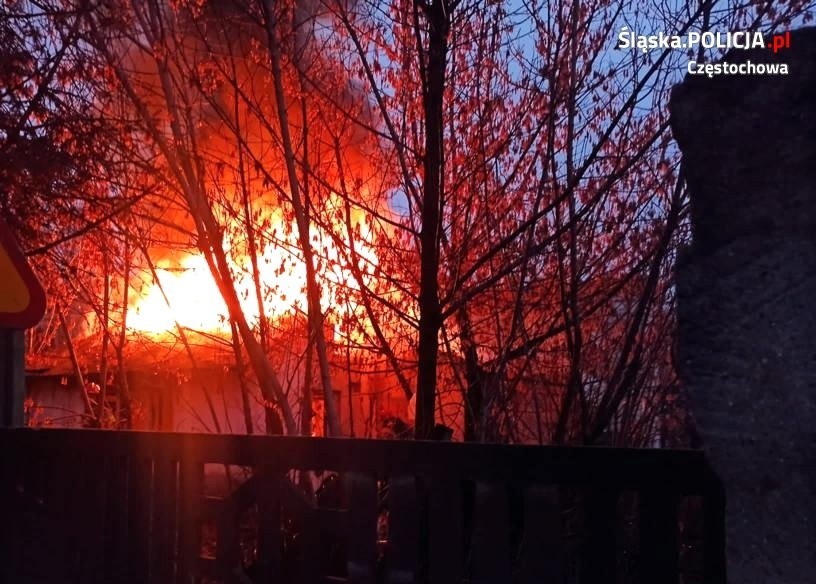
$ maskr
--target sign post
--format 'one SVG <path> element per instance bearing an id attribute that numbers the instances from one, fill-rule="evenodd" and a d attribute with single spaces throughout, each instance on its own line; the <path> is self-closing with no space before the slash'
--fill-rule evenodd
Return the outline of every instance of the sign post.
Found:
<path id="1" fill-rule="evenodd" d="M 24 329 L 37 325 L 45 311 L 45 293 L 7 226 L 4 222 L 0 219 L 0 427 L 19 427 L 24 425 L 25 376 L 24 353 Z"/>

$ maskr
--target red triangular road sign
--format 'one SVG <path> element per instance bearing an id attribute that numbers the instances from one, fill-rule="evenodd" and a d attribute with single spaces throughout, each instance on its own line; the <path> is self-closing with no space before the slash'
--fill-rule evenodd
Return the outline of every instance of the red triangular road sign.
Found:
<path id="1" fill-rule="evenodd" d="M 0 328 L 9 328 L 20 329 L 32 327 L 38 323 L 44 314 L 46 305 L 44 292 L 42 287 L 32 270 L 5 222 L 0 219 Z"/>

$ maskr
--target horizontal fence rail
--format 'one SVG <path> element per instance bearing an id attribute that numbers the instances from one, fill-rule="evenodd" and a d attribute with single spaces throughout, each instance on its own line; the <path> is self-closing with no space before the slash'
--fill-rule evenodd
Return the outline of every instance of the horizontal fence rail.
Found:
<path id="1" fill-rule="evenodd" d="M 267 583 L 464 583 L 501 584 L 724 583 L 723 533 L 724 503 L 721 486 L 700 452 L 579 447 L 517 446 L 428 442 L 47 429 L 0 429 L 0 478 L 2 522 L 0 582 Z"/>

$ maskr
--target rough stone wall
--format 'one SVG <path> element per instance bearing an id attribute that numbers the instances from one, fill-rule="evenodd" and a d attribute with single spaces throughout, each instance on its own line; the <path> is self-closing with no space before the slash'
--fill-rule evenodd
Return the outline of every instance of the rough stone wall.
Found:
<path id="1" fill-rule="evenodd" d="M 733 51 L 724 59 L 730 62 L 788 63 L 789 76 L 753 76 L 689 77 L 673 91 L 670 105 L 673 131 L 683 153 L 683 166 L 691 197 L 694 245 L 678 268 L 680 374 L 689 393 L 693 412 L 709 455 L 726 488 L 728 582 L 732 584 L 816 583 L 816 290 L 816 28 L 791 32 L 791 49 L 775 55 L 767 50 Z"/>

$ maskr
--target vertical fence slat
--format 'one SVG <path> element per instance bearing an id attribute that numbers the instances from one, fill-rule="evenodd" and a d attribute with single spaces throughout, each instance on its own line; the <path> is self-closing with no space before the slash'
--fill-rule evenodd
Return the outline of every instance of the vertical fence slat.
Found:
<path id="1" fill-rule="evenodd" d="M 19 481 L 13 495 L 14 511 L 19 519 L 18 525 L 12 533 L 12 546 L 14 550 L 15 570 L 22 581 L 48 576 L 42 572 L 50 566 L 38 560 L 44 551 L 43 540 L 48 536 L 42 507 L 40 503 L 41 485 L 41 470 L 44 462 L 42 458 L 27 456 L 18 460 L 17 474 Z"/>
<path id="2" fill-rule="evenodd" d="M 520 565 L 520 584 L 540 584 L 559 583 L 563 581 L 563 552 L 561 512 L 558 487 L 533 485 L 525 489 L 524 502 L 524 518 Z"/>
<path id="3" fill-rule="evenodd" d="M 374 584 L 376 572 L 377 550 L 376 544 L 377 538 L 377 525 L 378 509 L 376 480 L 372 476 L 359 473 L 348 473 L 346 477 L 348 498 L 348 522 L 347 563 L 348 579 L 351 584 Z"/>
<path id="4" fill-rule="evenodd" d="M 477 584 L 491 584 L 508 580 L 512 570 L 510 550 L 509 513 L 508 493 L 505 485 L 477 482 L 475 494 L 474 520 L 471 551 L 472 583 Z"/>
<path id="5" fill-rule="evenodd" d="M 127 476 L 128 470 L 126 457 L 120 455 L 110 458 L 107 477 L 108 493 L 105 506 L 106 512 L 106 536 L 103 548 L 103 578 L 105 582 L 118 582 L 123 580 L 126 573 L 124 568 L 127 564 L 128 514 Z"/>
<path id="6" fill-rule="evenodd" d="M 228 498 L 221 501 L 221 508 L 218 514 L 217 525 L 216 559 L 219 575 L 227 582 L 232 582 L 236 571 L 241 563 L 238 527 L 238 513 L 237 506 Z"/>
<path id="7" fill-rule="evenodd" d="M 177 583 L 182 584 L 193 584 L 198 567 L 201 547 L 201 512 L 204 500 L 203 493 L 203 463 L 196 459 L 194 453 L 187 451 L 179 466 L 179 512 L 178 573 Z"/>
<path id="8" fill-rule="evenodd" d="M 669 584 L 676 584 L 678 580 L 678 524 L 677 520 L 678 498 L 671 493 L 650 489 L 639 492 L 640 562 L 643 582 L 659 582 Z"/>
<path id="9" fill-rule="evenodd" d="M 418 561 L 419 541 L 419 522 L 421 511 L 418 497 L 416 479 L 412 476 L 397 476 L 390 479 L 388 489 L 388 536 L 387 569 L 386 584 L 412 584 L 415 580 Z"/>
<path id="10" fill-rule="evenodd" d="M 462 581 L 464 562 L 463 537 L 463 502 L 461 481 L 458 477 L 442 476 L 429 481 L 428 543 L 430 584 L 455 584 Z"/>
<path id="11" fill-rule="evenodd" d="M 586 498 L 586 515 L 588 532 L 582 555 L 582 584 L 608 584 L 615 581 L 617 570 L 617 550 L 616 539 L 618 490 L 613 488 L 601 488 L 590 490 Z"/>
<path id="12" fill-rule="evenodd" d="M 128 520 L 127 581 L 133 584 L 143 584 L 149 581 L 150 572 L 151 534 L 151 518 L 153 514 L 152 489 L 153 481 L 153 460 L 141 457 L 130 457 L 128 467 Z"/>
<path id="13" fill-rule="evenodd" d="M 175 575 L 175 552 L 177 516 L 177 462 L 164 458 L 155 459 L 155 465 L 153 489 L 153 531 L 151 557 L 153 564 L 151 571 L 151 581 L 157 584 L 164 584 L 174 581 Z"/>
<path id="14" fill-rule="evenodd" d="M 280 579 L 282 561 L 282 525 L 280 491 L 282 487 L 281 481 L 288 480 L 282 475 L 268 468 L 262 468 L 257 477 L 257 499 L 259 518 L 258 533 L 257 582 L 271 582 Z"/>
<path id="15" fill-rule="evenodd" d="M 0 512 L 3 518 L 0 522 L 0 582 L 10 582 L 19 581 L 16 571 L 15 531 L 17 530 L 19 520 L 14 502 L 16 493 L 17 470 L 11 446 L 6 442 L 0 451 L 0 498 Z"/>
<path id="16" fill-rule="evenodd" d="M 68 494 L 72 488 L 69 484 L 71 467 L 71 461 L 65 457 L 47 458 L 44 463 L 48 466 L 50 475 L 45 494 L 45 503 L 51 524 L 46 544 L 50 551 L 49 571 L 55 574 L 63 574 L 68 573 L 68 552 L 66 543 L 75 538 L 75 534 L 69 532 L 71 524 L 71 508 Z"/>
<path id="17" fill-rule="evenodd" d="M 298 569 L 301 583 L 308 584 L 321 582 L 329 565 L 329 559 L 330 547 L 333 542 L 322 530 L 319 511 L 303 509 L 299 514 L 301 534 Z"/>
<path id="18" fill-rule="evenodd" d="M 80 582 L 87 583 L 104 582 L 103 565 L 104 536 L 106 516 L 107 478 L 108 457 L 96 455 L 81 459 L 84 463 L 81 472 L 83 482 L 77 504 L 77 511 L 81 519 L 80 555 L 81 563 Z"/>
<path id="19" fill-rule="evenodd" d="M 61 532 L 65 543 L 63 568 L 70 579 L 80 580 L 81 576 L 83 549 L 83 531 L 82 527 L 85 520 L 83 513 L 83 501 L 87 487 L 85 469 L 81 458 L 77 456 L 69 456 L 62 461 L 65 485 L 63 496 L 64 512 L 61 519 Z"/>

